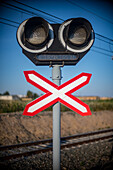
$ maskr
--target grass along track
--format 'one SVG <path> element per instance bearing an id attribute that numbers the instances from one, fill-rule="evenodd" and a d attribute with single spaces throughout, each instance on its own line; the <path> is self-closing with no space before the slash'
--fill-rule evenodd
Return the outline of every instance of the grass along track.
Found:
<path id="1" fill-rule="evenodd" d="M 23 111 L 25 107 L 29 102 L 25 101 L 24 102 L 20 100 L 18 101 L 14 100 L 16 101 L 0 101 L 0 113 L 5 113 L 16 112 Z M 113 99 L 109 100 L 83 100 L 83 102 L 84 102 L 89 105 L 89 106 L 92 112 L 93 111 L 108 110 L 109 110 L 113 111 Z M 69 109 L 63 105 L 61 103 L 61 110 L 62 112 L 69 111 Z M 47 107 L 46 111 L 50 111 L 52 110 L 52 106 L 48 108 Z"/>

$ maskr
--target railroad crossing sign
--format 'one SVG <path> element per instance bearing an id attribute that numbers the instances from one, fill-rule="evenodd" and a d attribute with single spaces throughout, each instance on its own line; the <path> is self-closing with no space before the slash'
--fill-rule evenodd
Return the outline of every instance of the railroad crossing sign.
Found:
<path id="1" fill-rule="evenodd" d="M 48 65 L 53 67 L 52 72 L 52 77 L 53 83 L 34 71 L 25 71 L 24 73 L 27 81 L 44 92 L 45 94 L 28 104 L 25 109 L 23 115 L 33 116 L 50 106 L 53 105 L 53 170 L 60 170 L 60 136 L 61 124 L 60 120 L 61 116 L 60 111 L 60 104 L 55 102 L 60 102 L 79 114 L 83 116 L 91 115 L 90 111 L 89 106 L 84 103 L 71 94 L 87 84 L 88 84 L 92 74 L 86 73 L 82 73 L 63 84 L 60 86 L 61 74 L 61 66 L 66 65 L 76 65 L 85 55 L 89 51 L 92 46 L 94 42 L 95 37 L 94 31 L 90 22 L 84 18 L 72 18 L 65 21 L 63 23 L 53 24 L 48 23 L 46 20 L 40 17 L 33 17 L 28 19 L 21 23 L 17 31 L 17 38 L 18 42 L 22 49 L 22 52 L 36 65 Z"/>
<path id="2" fill-rule="evenodd" d="M 30 103 L 26 105 L 23 115 L 32 116 L 33 116 L 47 108 L 55 103 L 59 101 L 60 102 L 72 110 L 83 116 L 86 116 L 91 115 L 91 112 L 88 105 L 81 101 L 77 98 L 71 94 L 87 84 L 88 84 L 92 74 L 86 73 L 82 73 L 59 86 L 58 86 L 44 77 L 38 73 L 34 71 L 24 71 L 24 75 L 25 75 L 27 81 L 34 86 L 46 93 L 42 96 L 36 99 Z"/>

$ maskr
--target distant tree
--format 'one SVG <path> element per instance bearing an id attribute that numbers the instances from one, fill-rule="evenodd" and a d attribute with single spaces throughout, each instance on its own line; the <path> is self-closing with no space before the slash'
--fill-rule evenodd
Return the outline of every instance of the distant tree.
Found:
<path id="1" fill-rule="evenodd" d="M 33 98 L 33 91 L 32 93 L 29 89 L 27 92 L 27 97 L 29 98 Z"/>
<path id="2" fill-rule="evenodd" d="M 34 99 L 38 98 L 40 96 L 36 93 L 34 93 L 33 96 Z"/>
<path id="3" fill-rule="evenodd" d="M 2 94 L 4 95 L 9 95 L 11 94 L 7 91 Z"/>

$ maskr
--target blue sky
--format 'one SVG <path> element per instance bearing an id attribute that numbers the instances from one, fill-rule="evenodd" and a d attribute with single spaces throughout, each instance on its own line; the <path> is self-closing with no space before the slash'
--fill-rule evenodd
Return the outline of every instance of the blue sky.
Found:
<path id="1" fill-rule="evenodd" d="M 43 11 L 63 19 L 66 20 L 70 18 L 83 17 L 90 21 L 92 25 L 95 32 L 99 34 L 109 38 L 110 39 L 103 38 L 96 35 L 95 42 L 93 46 L 90 50 L 76 66 L 64 66 L 62 69 L 62 83 L 63 83 L 77 75 L 82 72 L 92 73 L 92 77 L 89 84 L 76 92 L 75 95 L 82 96 L 87 96 L 92 95 L 113 97 L 113 62 L 112 58 L 113 54 L 113 41 L 108 40 L 113 38 L 113 5 L 109 1 L 91 0 L 93 1 L 85 0 L 70 0 L 70 2 L 66 0 L 33 0 L 17 0 L 19 1 Z M 16 34 L 17 28 L 1 23 L 0 24 L 0 75 L 1 79 L 0 88 L 0 93 L 5 93 L 3 92 L 8 91 L 12 94 L 26 94 L 27 90 L 30 90 L 39 94 L 43 93 L 42 92 L 26 82 L 23 71 L 28 70 L 34 70 L 42 75 L 52 81 L 50 77 L 52 76 L 52 68 L 49 68 L 49 66 L 35 66 L 22 52 L 22 50 L 18 44 L 16 38 Z M 34 15 L 29 15 L 2 6 L 12 7 L 5 4 L 0 3 L 0 17 L 18 22 L 20 23 L 26 19 L 31 17 Z M 11 0 L 3 0 L 12 5 L 37 13 L 37 16 L 41 16 L 46 19 L 46 18 L 54 20 L 57 23 L 62 23 L 60 20 L 56 19 L 24 6 L 17 3 Z M 0 21 L 17 26 L 18 24 L 7 21 L 0 18 Z M 75 2 L 76 3 L 80 6 L 76 6 Z M 51 23 L 48 19 L 47 21 Z M 102 48 L 102 50 L 99 49 Z"/>

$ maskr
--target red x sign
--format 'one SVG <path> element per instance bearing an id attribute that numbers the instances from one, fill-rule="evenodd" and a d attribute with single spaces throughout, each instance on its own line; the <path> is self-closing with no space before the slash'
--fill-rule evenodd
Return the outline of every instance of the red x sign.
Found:
<path id="1" fill-rule="evenodd" d="M 29 116 L 33 116 L 45 109 L 57 102 L 59 101 L 60 102 L 68 107 L 72 110 L 83 116 L 91 115 L 91 112 L 88 105 L 81 101 L 79 99 L 72 95 L 71 94 L 87 84 L 88 84 L 91 77 L 91 74 L 87 73 L 82 73 L 59 86 L 58 86 L 44 77 L 38 73 L 34 71 L 24 71 L 25 76 L 27 81 L 34 86 L 46 93 L 42 96 L 36 99 L 30 103 L 26 105 L 25 109 L 23 113 L 25 115 Z"/>

